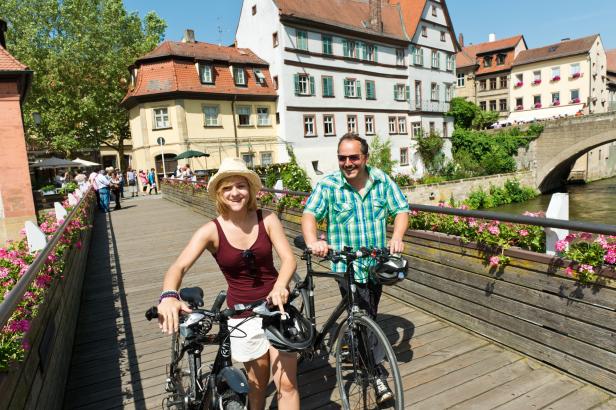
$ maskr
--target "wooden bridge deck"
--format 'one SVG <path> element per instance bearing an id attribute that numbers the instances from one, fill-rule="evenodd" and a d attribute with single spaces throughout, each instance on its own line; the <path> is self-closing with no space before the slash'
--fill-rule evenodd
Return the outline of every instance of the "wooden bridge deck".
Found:
<path id="1" fill-rule="evenodd" d="M 160 409 L 164 394 L 165 368 L 169 358 L 170 338 L 160 333 L 156 324 L 147 322 L 144 317 L 145 310 L 156 302 L 164 273 L 198 226 L 207 221 L 204 217 L 156 196 L 125 201 L 123 210 L 106 215 L 98 214 L 90 253 L 64 405 L 66 409 Z M 616 400 L 599 390 L 440 320 L 425 312 L 385 296 L 381 303 L 380 321 L 396 350 L 405 388 L 407 407 L 421 409 L 461 408 L 486 409 L 523 409 L 527 408 L 570 409 L 616 409 Z M 314 361 L 300 367 L 300 389 L 303 409 L 337 408 L 334 363 Z M 184 285 L 198 285 L 204 288 L 207 301 L 226 285 L 211 255 L 205 253 L 185 277 Z M 337 287 L 331 281 L 320 280 L 315 291 L 320 324 L 339 299 Z"/>

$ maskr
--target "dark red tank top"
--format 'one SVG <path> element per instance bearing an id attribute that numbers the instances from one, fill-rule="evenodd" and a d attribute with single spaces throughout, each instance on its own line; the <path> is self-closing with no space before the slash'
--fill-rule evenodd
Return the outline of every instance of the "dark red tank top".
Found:
<path id="1" fill-rule="evenodd" d="M 217 219 L 213 219 L 218 231 L 219 245 L 214 257 L 226 279 L 228 285 L 227 296 L 227 305 L 231 307 L 239 303 L 250 303 L 260 300 L 265 299 L 272 289 L 274 284 L 278 277 L 278 273 L 273 263 L 272 244 L 263 222 L 262 211 L 257 209 L 258 229 L 258 235 L 256 240 L 249 249 L 239 249 L 232 246 L 228 241 L 222 228 Z M 249 316 L 251 312 L 247 312 L 244 316 Z"/>

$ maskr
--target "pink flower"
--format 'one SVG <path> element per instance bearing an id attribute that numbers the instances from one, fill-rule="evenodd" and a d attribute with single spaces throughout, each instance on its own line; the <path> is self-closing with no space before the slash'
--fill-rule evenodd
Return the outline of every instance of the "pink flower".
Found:
<path id="1" fill-rule="evenodd" d="M 495 267 L 499 265 L 500 261 L 498 256 L 493 256 L 489 258 L 489 264 L 491 267 Z"/>
<path id="2" fill-rule="evenodd" d="M 75 245 L 77 249 L 81 249 L 82 247 L 82 243 L 81 241 L 77 241 L 75 244 Z"/>
<path id="3" fill-rule="evenodd" d="M 591 233 L 584 233 L 586 232 L 582 233 L 581 232 L 580 237 L 581 239 L 589 241 L 593 239 L 593 237 Z"/>
<path id="4" fill-rule="evenodd" d="M 609 264 L 616 264 L 616 250 L 614 249 L 609 249 L 605 256 L 604 257 L 604 261 Z"/>
<path id="5" fill-rule="evenodd" d="M 585 271 L 588 273 L 594 273 L 594 270 L 593 266 L 586 264 L 582 264 L 581 266 L 580 264 L 579 270 L 580 272 Z"/>
<path id="6" fill-rule="evenodd" d="M 495 235 L 495 236 L 500 234 L 500 231 L 498 227 L 493 225 L 488 227 L 488 232 L 493 235 Z"/>
<path id="7" fill-rule="evenodd" d="M 0 267 L 0 279 L 4 278 L 8 276 L 10 272 L 8 268 L 2 267 Z"/>
<path id="8" fill-rule="evenodd" d="M 27 320 L 13 320 L 15 321 L 11 321 L 8 325 L 9 331 L 16 333 L 25 333 L 29 330 L 30 326 L 30 322 Z"/>
<path id="9" fill-rule="evenodd" d="M 569 266 L 565 269 L 565 274 L 570 277 L 573 277 L 575 273 L 574 269 Z"/>
<path id="10" fill-rule="evenodd" d="M 577 237 L 576 234 L 570 233 L 572 234 L 568 234 L 564 239 L 565 242 L 570 243 Z"/>
<path id="11" fill-rule="evenodd" d="M 522 229 L 518 231 L 518 234 L 523 237 L 525 237 L 529 235 L 529 232 L 527 230 L 523 229 Z"/>
<path id="12" fill-rule="evenodd" d="M 555 246 L 555 250 L 558 252 L 563 252 L 566 250 L 568 243 L 566 240 L 560 240 L 556 242 Z"/>
<path id="13" fill-rule="evenodd" d="M 53 278 L 49 275 L 47 274 L 43 274 L 38 276 L 35 280 L 35 284 L 40 288 L 44 288 L 48 287 L 52 279 Z"/>
<path id="14" fill-rule="evenodd" d="M 460 221 L 460 218 L 457 216 L 454 216 L 453 220 L 456 224 L 457 223 Z"/>
<path id="15" fill-rule="evenodd" d="M 413 216 L 418 216 L 419 214 L 419 212 L 415 210 L 411 210 L 410 215 Z"/>

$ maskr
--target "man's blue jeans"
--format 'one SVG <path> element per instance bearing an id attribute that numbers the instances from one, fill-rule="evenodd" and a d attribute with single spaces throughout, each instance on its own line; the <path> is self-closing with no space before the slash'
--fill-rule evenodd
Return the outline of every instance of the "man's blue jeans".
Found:
<path id="1" fill-rule="evenodd" d="M 100 201 L 101 205 L 101 210 L 104 212 L 109 212 L 110 193 L 110 189 L 107 187 L 101 187 L 103 188 L 99 188 Z"/>

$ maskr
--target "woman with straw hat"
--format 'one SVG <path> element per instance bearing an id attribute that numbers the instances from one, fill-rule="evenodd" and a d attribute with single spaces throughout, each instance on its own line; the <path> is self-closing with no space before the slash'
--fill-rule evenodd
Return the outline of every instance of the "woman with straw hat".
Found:
<path id="1" fill-rule="evenodd" d="M 172 333 L 178 329 L 178 316 L 180 311 L 189 312 L 188 306 L 179 300 L 178 290 L 184 275 L 206 248 L 214 256 L 228 284 L 227 304 L 250 303 L 266 298 L 282 310 L 289 296 L 288 286 L 296 266 L 296 262 L 280 221 L 274 213 L 257 209 L 256 197 L 262 185 L 259 176 L 253 171 L 248 169 L 244 161 L 238 158 L 228 158 L 223 160 L 218 172 L 209 180 L 208 193 L 215 202 L 219 216 L 198 229 L 187 246 L 165 274 L 160 302 L 158 306 L 159 324 L 163 332 Z M 250 384 L 249 399 L 251 409 L 263 409 L 265 404 L 265 392 L 270 379 L 270 367 L 278 393 L 278 406 L 282 409 L 299 409 L 299 394 L 297 390 L 297 357 L 295 353 L 281 352 L 269 344 L 261 325 L 261 318 L 230 318 L 229 327 L 237 326 L 240 337 L 231 337 L 231 351 L 233 359 L 244 363 Z M 272 247 L 276 250 L 281 262 L 278 272 L 273 264 Z"/>

